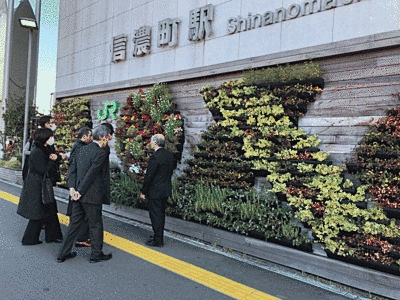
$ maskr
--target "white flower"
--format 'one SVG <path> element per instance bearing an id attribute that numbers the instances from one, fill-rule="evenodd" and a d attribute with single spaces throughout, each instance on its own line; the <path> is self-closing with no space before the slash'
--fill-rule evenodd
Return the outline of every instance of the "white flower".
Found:
<path id="1" fill-rule="evenodd" d="M 140 169 L 140 165 L 134 164 L 130 166 L 129 171 L 133 173 L 133 172 L 135 173 L 139 173 Z"/>

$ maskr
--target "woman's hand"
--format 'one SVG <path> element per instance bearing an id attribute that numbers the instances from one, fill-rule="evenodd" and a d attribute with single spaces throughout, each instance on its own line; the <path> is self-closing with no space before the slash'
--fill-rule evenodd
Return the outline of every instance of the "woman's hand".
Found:
<path id="1" fill-rule="evenodd" d="M 49 158 L 54 161 L 57 159 L 57 155 L 53 153 L 54 154 L 50 154 Z"/>

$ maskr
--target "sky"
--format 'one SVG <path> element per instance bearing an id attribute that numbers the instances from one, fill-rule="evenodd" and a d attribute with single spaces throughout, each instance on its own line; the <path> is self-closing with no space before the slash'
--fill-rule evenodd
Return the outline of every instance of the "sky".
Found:
<path id="1" fill-rule="evenodd" d="M 41 14 L 40 31 L 39 50 L 38 73 L 37 83 L 36 104 L 38 107 L 38 111 L 42 113 L 49 113 L 51 100 L 51 93 L 55 92 L 56 65 L 57 57 L 58 25 L 59 4 L 59 0 L 41 0 Z M 36 0 L 30 0 L 33 9 L 35 12 Z M 15 2 L 16 6 L 20 1 L 16 0 Z"/>

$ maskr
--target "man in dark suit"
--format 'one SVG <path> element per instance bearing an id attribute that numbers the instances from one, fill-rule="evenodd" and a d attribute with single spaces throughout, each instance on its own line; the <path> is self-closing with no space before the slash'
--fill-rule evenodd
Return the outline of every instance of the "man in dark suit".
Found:
<path id="1" fill-rule="evenodd" d="M 105 184 L 109 175 L 105 173 L 105 166 L 107 158 L 107 153 L 104 149 L 108 143 L 109 129 L 104 126 L 98 126 L 93 131 L 93 142 L 80 150 L 77 154 L 73 163 L 76 164 L 76 172 L 75 179 L 71 178 L 72 181 L 76 182 L 75 193 L 71 199 L 73 200 L 72 213 L 69 227 L 61 246 L 57 261 L 62 262 L 76 256 L 76 252 L 71 252 L 82 221 L 86 215 L 88 219 L 91 242 L 91 252 L 90 263 L 108 260 L 112 258 L 112 254 L 104 254 L 102 250 L 103 246 L 103 232 L 102 209 L 102 204 L 110 204 L 109 198 L 106 194 Z"/>
<path id="2" fill-rule="evenodd" d="M 68 176 L 67 181 L 70 192 L 70 197 L 71 197 L 75 194 L 75 190 L 76 182 L 75 183 L 76 176 L 71 175 L 76 172 L 76 164 L 73 163 L 77 154 L 81 148 L 91 143 L 92 141 L 92 130 L 88 127 L 83 127 L 78 130 L 77 139 L 71 149 L 70 154 L 68 160 Z M 86 216 L 82 222 L 82 223 L 77 237 L 75 247 L 91 247 L 89 235 L 89 228 Z M 70 198 L 68 203 L 67 212 L 66 216 L 71 216 L 72 212 L 72 205 L 73 201 Z"/>
<path id="3" fill-rule="evenodd" d="M 157 134 L 152 136 L 150 143 L 151 147 L 154 152 L 150 159 L 148 164 L 140 197 L 144 200 L 147 196 L 150 217 L 154 234 L 152 239 L 146 242 L 146 245 L 157 247 L 163 247 L 164 241 L 165 211 L 168 197 L 172 195 L 172 188 L 171 179 L 173 171 L 173 154 L 164 148 L 165 144 L 164 136 L 160 134 Z"/>
<path id="4" fill-rule="evenodd" d="M 107 144 L 105 148 L 104 148 L 107 154 L 106 165 L 105 163 L 104 170 L 105 174 L 110 174 L 110 158 L 109 160 L 110 152 L 110 146 Z M 111 184 L 110 180 L 110 176 L 106 176 L 105 190 L 105 198 L 106 196 L 109 202 L 110 200 L 110 195 L 111 191 L 110 188 Z M 113 125 L 109 123 L 106 122 L 99 124 L 108 128 L 110 132 L 108 136 L 108 140 L 109 142 L 113 139 L 114 129 Z"/>

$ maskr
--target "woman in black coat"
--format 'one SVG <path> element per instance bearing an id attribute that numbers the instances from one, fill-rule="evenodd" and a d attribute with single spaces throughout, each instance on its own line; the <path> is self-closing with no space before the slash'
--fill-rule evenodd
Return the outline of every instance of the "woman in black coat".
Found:
<path id="1" fill-rule="evenodd" d="M 34 141 L 35 145 L 29 157 L 29 170 L 23 185 L 17 211 L 16 213 L 29 220 L 22 241 L 22 245 L 34 245 L 43 243 L 39 239 L 40 232 L 43 224 L 45 225 L 45 238 L 46 242 L 62 242 L 62 235 L 60 225 L 57 214 L 58 211 L 56 202 L 43 206 L 41 197 L 42 183 L 44 174 L 54 167 L 57 154 L 50 154 L 50 146 L 54 144 L 53 130 L 46 128 L 38 128 L 34 134 Z"/>

